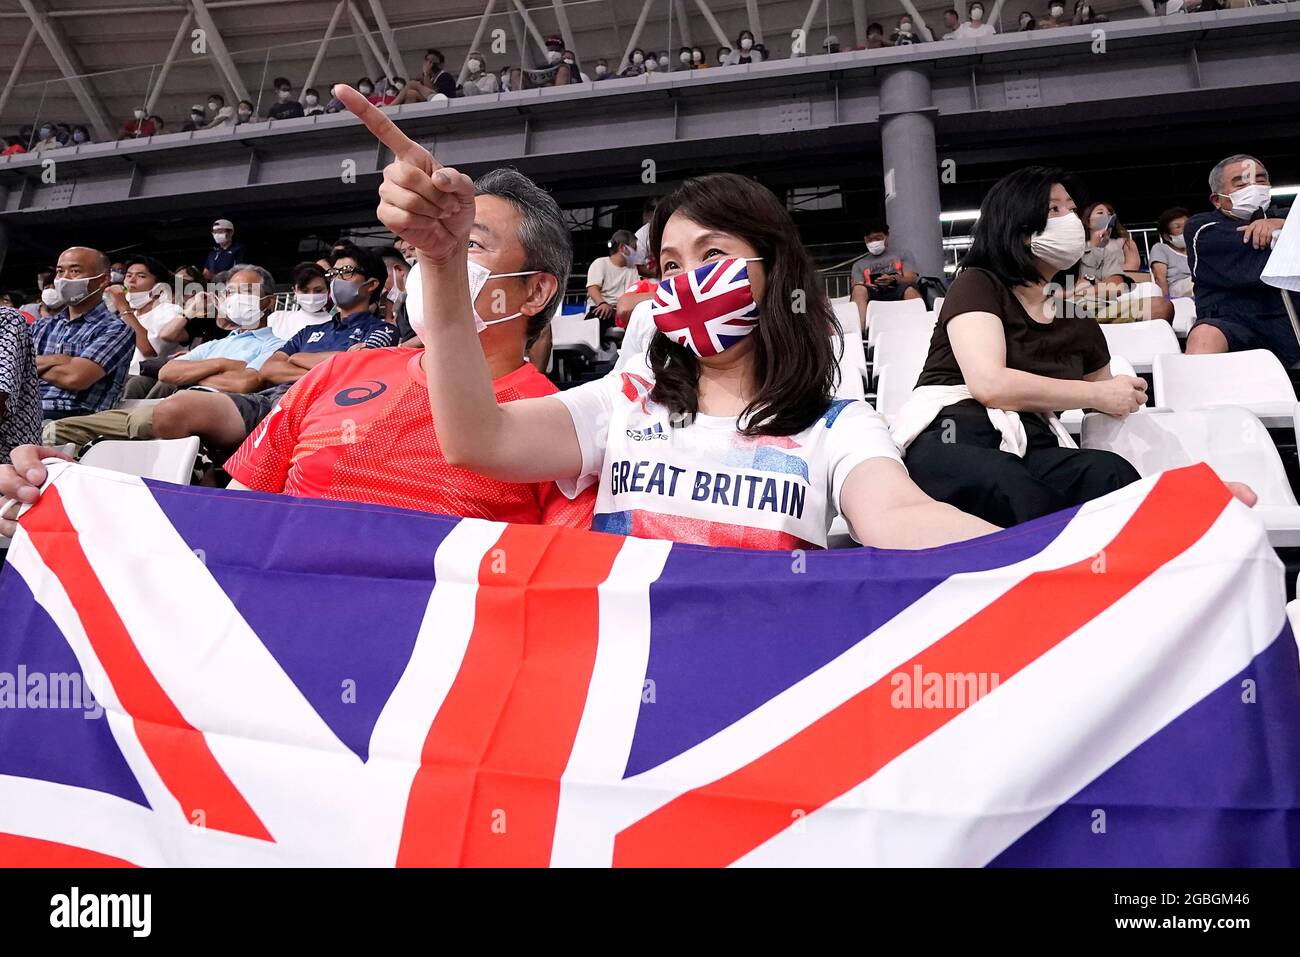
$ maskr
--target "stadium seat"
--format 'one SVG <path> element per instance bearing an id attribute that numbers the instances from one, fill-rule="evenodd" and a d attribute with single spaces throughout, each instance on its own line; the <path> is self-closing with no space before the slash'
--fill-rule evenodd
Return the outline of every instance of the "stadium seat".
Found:
<path id="1" fill-rule="evenodd" d="M 1156 355 L 1181 353 L 1178 340 L 1170 324 L 1162 320 L 1146 320 L 1129 323 L 1109 323 L 1100 325 L 1111 354 L 1123 356 L 1139 374 L 1150 372 Z"/>
<path id="2" fill-rule="evenodd" d="M 944 295 L 936 297 L 932 306 L 931 311 L 938 315 L 942 308 L 945 299 Z"/>
<path id="3" fill-rule="evenodd" d="M 835 397 L 845 399 L 864 399 L 867 374 L 865 352 L 860 332 L 854 327 L 845 331 L 842 342 L 836 337 L 832 337 L 832 343 L 839 356 L 839 382 Z"/>
<path id="4" fill-rule="evenodd" d="M 1151 409 L 1120 419 L 1097 412 L 1084 416 L 1081 447 L 1107 450 L 1123 455 L 1144 477 L 1198 462 L 1207 462 L 1222 479 L 1247 483 L 1260 498 L 1254 510 L 1264 523 L 1273 547 L 1300 547 L 1300 512 L 1279 454 L 1259 420 L 1247 410 L 1233 405 L 1184 411 Z"/>
<path id="5" fill-rule="evenodd" d="M 596 319 L 585 319 L 585 310 L 566 314 L 561 306 L 551 321 L 552 337 L 552 348 L 557 351 L 565 349 L 583 351 L 588 351 L 592 357 L 600 350 L 600 323 Z"/>
<path id="6" fill-rule="evenodd" d="M 900 300 L 895 302 L 873 301 L 868 303 L 866 314 L 866 324 L 868 335 L 868 346 L 875 348 L 879 334 L 884 330 L 902 322 L 916 321 L 926 314 L 926 308 L 923 300 L 919 298 L 908 300 Z"/>
<path id="7" fill-rule="evenodd" d="M 876 409 L 892 426 L 893 418 L 906 402 L 915 386 L 929 351 L 929 337 L 914 336 L 909 338 L 899 337 L 889 342 L 888 350 L 878 348 L 877 355 L 879 360 L 876 366 L 878 377 L 876 388 Z"/>
<path id="8" fill-rule="evenodd" d="M 180 439 L 141 441 L 103 441 L 91 446 L 79 460 L 83 464 L 150 479 L 178 484 L 189 484 L 199 448 L 199 438 L 194 436 Z"/>
<path id="9" fill-rule="evenodd" d="M 268 318 L 268 324 L 275 335 L 286 342 L 303 329 L 312 324 L 308 319 L 309 314 L 299 309 L 289 309 L 273 312 Z M 329 320 L 328 314 L 317 317 L 318 323 Z"/>
<path id="10" fill-rule="evenodd" d="M 869 330 L 875 333 L 874 350 L 872 357 L 874 375 L 878 376 L 880 369 L 897 361 L 906 362 L 915 361 L 919 351 L 919 361 L 923 363 L 937 320 L 937 313 L 914 312 L 909 314 L 891 315 Z M 916 371 L 921 369 L 917 364 Z"/>
<path id="11" fill-rule="evenodd" d="M 842 329 L 846 331 L 853 330 L 861 332 L 861 322 L 856 304 L 847 299 L 839 300 L 831 300 L 832 309 Z"/>
<path id="12" fill-rule="evenodd" d="M 1174 317 L 1172 321 L 1173 330 L 1178 335 L 1184 337 L 1188 335 L 1196 317 L 1195 300 L 1191 297 L 1179 297 L 1171 300 L 1174 311 Z"/>
<path id="13" fill-rule="evenodd" d="M 1266 350 L 1249 350 L 1232 353 L 1189 355 L 1156 355 L 1153 370 L 1155 406 L 1180 411 L 1205 407 L 1231 405 L 1247 408 L 1269 428 L 1293 426 L 1296 395 L 1286 370 L 1276 356 Z"/>

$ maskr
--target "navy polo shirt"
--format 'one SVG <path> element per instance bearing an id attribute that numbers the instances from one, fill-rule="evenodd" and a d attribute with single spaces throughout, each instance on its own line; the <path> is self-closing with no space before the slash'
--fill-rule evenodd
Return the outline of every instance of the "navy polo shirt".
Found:
<path id="1" fill-rule="evenodd" d="M 288 357 L 298 352 L 341 352 L 358 343 L 364 342 L 368 348 L 383 348 L 397 345 L 397 328 L 369 311 L 362 311 L 347 319 L 337 316 L 325 322 L 303 328 L 280 350 Z"/>
<path id="2" fill-rule="evenodd" d="M 228 248 L 224 249 L 215 245 L 205 260 L 205 268 L 215 275 L 247 261 L 244 245 L 233 241 Z"/>

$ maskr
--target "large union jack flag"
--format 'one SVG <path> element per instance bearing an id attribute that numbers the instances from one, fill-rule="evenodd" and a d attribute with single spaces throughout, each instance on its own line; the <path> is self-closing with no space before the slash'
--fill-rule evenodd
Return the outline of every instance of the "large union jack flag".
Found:
<path id="1" fill-rule="evenodd" d="M 373 506 L 163 485 L 80 466 L 63 466 L 22 522 L 0 581 L 0 749 L 0 861 L 10 864 L 195 865 L 1297 865 L 1300 857 L 1300 662 L 1284 617 L 1281 568 L 1255 519 L 1203 465 L 1143 481 L 1100 501 L 977 541 L 918 553 L 860 549 L 813 554 L 713 549 L 569 530 L 454 519 Z M 105 712 L 100 720 L 68 707 L 15 706 L 15 675 L 83 674 Z"/>
<path id="2" fill-rule="evenodd" d="M 715 355 L 751 332 L 757 322 L 758 312 L 749 282 L 746 259 L 730 258 L 709 263 L 661 282 L 652 301 L 651 314 L 658 329 L 671 339 L 703 356 Z"/>

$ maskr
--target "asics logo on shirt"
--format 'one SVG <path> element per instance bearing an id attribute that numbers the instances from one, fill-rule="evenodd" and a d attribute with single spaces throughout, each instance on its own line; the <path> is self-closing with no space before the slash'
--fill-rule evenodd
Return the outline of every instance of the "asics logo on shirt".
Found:
<path id="1" fill-rule="evenodd" d="M 372 388 L 367 385 L 349 387 L 337 393 L 334 398 L 335 403 L 340 406 L 351 406 L 360 404 L 377 397 L 386 391 L 387 385 L 377 380 L 370 380 L 374 387 Z"/>

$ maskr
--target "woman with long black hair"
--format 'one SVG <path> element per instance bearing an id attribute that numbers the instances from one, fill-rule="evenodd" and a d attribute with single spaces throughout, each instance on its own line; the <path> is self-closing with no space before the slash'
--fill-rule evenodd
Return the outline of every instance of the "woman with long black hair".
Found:
<path id="1" fill-rule="evenodd" d="M 885 547 L 927 547 L 986 534 L 995 527 L 925 497 L 909 479 L 881 418 L 864 402 L 832 399 L 837 367 L 832 337 L 836 325 L 818 275 L 783 204 L 765 187 L 732 173 L 691 179 L 657 205 L 649 234 L 664 277 L 655 306 L 656 333 L 647 353 L 608 377 L 552 396 L 497 405 L 476 333 L 470 294 L 470 247 L 494 241 L 475 222 L 474 184 L 469 178 L 434 161 L 381 114 L 345 91 L 350 106 L 399 158 L 385 170 L 378 211 L 379 220 L 418 249 L 422 310 L 411 318 L 426 347 L 429 397 L 441 447 L 447 461 L 487 476 L 514 481 L 554 480 L 570 496 L 598 484 L 595 528 L 631 535 L 746 548 L 794 548 L 825 545 L 832 518 L 842 512 L 859 542 Z"/>
<path id="2" fill-rule="evenodd" d="M 1107 342 L 1093 318 L 1057 313 L 1062 278 L 1082 257 L 1087 239 L 1064 171 L 1032 166 L 1003 177 L 984 198 L 970 248 L 946 297 L 916 389 L 894 423 L 893 436 L 905 453 L 909 472 L 919 487 L 932 497 L 1005 527 L 1086 502 L 1137 480 L 1138 472 L 1123 458 L 1107 451 L 1079 449 L 1055 417 L 1062 410 L 1089 407 L 1121 418 L 1146 404 L 1145 380 L 1110 374 Z"/>

